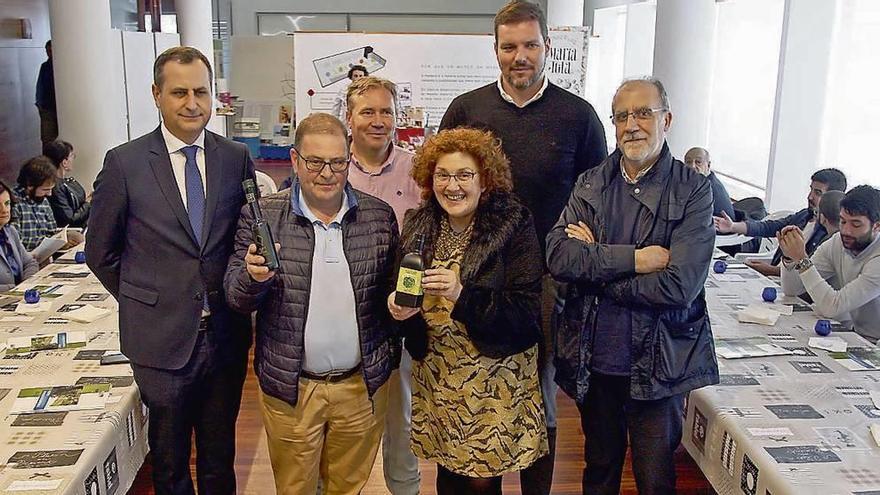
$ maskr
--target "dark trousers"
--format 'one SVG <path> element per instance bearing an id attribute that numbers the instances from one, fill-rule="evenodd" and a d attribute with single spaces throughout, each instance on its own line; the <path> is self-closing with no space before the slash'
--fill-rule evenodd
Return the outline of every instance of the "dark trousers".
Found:
<path id="1" fill-rule="evenodd" d="M 553 365 L 554 351 L 552 333 L 555 323 L 555 307 L 559 286 L 548 274 L 542 280 L 541 323 L 543 338 L 539 343 L 539 356 L 538 360 L 539 378 L 544 406 L 549 446 L 549 453 L 538 459 L 530 466 L 520 471 L 520 482 L 522 495 L 549 495 L 551 491 L 555 459 L 556 429 L 556 395 L 558 388 L 554 381 L 555 369 Z"/>
<path id="2" fill-rule="evenodd" d="M 585 403 L 579 405 L 582 426 L 585 437 L 585 456 L 586 466 L 583 473 L 583 494 L 619 494 L 622 471 L 626 454 L 628 433 L 632 452 L 632 465 L 638 491 L 641 495 L 675 494 L 675 470 L 674 453 L 681 440 L 683 417 L 683 395 L 650 401 L 635 400 L 630 397 L 630 378 L 604 375 L 593 372 L 590 377 L 590 384 Z"/>
<path id="3" fill-rule="evenodd" d="M 190 472 L 191 438 L 195 432 L 196 451 L 197 485 L 199 494 L 234 494 L 236 490 L 234 467 L 235 447 L 235 427 L 247 365 L 247 349 L 243 349 L 234 361 L 218 358 L 218 345 L 212 330 L 200 331 L 192 356 L 188 363 L 180 370 L 168 370 L 132 365 L 134 376 L 144 403 L 149 409 L 148 439 L 152 457 L 154 489 L 157 495 L 190 495 L 195 494 Z"/>
<path id="4" fill-rule="evenodd" d="M 436 489 L 438 495 L 502 495 L 502 476 L 487 478 L 478 478 L 470 477 L 451 472 L 438 464 L 437 467 L 437 474 Z"/>
<path id="5" fill-rule="evenodd" d="M 37 108 L 39 113 L 41 125 L 40 129 L 41 135 L 41 141 L 44 145 L 57 139 L 59 133 L 58 130 L 58 124 L 56 111 L 50 110 L 45 110 Z"/>

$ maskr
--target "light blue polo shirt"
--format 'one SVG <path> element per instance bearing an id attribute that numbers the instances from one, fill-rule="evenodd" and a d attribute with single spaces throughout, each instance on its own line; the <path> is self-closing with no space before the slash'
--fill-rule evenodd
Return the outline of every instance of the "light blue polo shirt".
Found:
<path id="1" fill-rule="evenodd" d="M 342 219 L 351 206 L 348 192 L 345 192 L 341 208 L 329 225 L 318 219 L 310 209 L 300 190 L 298 199 L 303 215 L 312 223 L 315 235 L 315 247 L 313 255 L 311 281 L 304 340 L 305 351 L 303 369 L 316 374 L 349 370 L 360 364 L 362 359 L 360 350 L 354 291 L 351 280 L 349 265 L 343 249 Z"/>

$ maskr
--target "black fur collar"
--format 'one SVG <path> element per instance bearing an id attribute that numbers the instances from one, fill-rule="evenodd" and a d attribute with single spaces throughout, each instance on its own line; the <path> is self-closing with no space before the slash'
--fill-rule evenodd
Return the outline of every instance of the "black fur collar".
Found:
<path id="1" fill-rule="evenodd" d="M 513 236 L 518 234 L 517 229 L 521 228 L 523 220 L 530 214 L 524 205 L 511 193 L 495 192 L 484 198 L 477 208 L 472 239 L 461 263 L 461 281 L 465 282 L 473 277 L 492 255 L 496 255 Z M 430 265 L 433 255 L 433 248 L 436 242 L 441 219 L 446 214 L 433 197 L 417 209 L 406 212 L 401 240 L 401 247 L 403 254 L 415 249 L 415 239 L 417 234 L 422 233 L 426 235 L 426 243 L 425 256 L 426 264 Z"/>

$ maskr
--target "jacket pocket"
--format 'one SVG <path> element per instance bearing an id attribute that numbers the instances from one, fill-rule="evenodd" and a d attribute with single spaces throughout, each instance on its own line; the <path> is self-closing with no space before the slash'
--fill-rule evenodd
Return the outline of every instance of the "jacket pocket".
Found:
<path id="1" fill-rule="evenodd" d="M 158 297 L 158 291 L 151 289 L 144 288 L 136 286 L 124 280 L 120 280 L 119 293 L 129 298 L 148 305 L 153 306 L 157 303 Z"/>
<path id="2" fill-rule="evenodd" d="M 662 317 L 658 320 L 656 340 L 654 375 L 658 380 L 665 382 L 677 382 L 699 373 L 703 365 L 713 361 L 713 347 L 711 343 L 708 315 L 704 310 L 701 315 L 691 321 L 679 322 L 672 322 Z"/>

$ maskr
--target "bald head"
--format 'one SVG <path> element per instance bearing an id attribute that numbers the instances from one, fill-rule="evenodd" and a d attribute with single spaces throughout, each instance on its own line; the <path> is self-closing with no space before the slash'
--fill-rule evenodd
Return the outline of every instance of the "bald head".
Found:
<path id="1" fill-rule="evenodd" d="M 684 157 L 685 164 L 703 175 L 708 176 L 710 172 L 710 168 L 711 162 L 709 153 L 706 149 L 698 147 L 694 147 L 687 151 Z"/>

